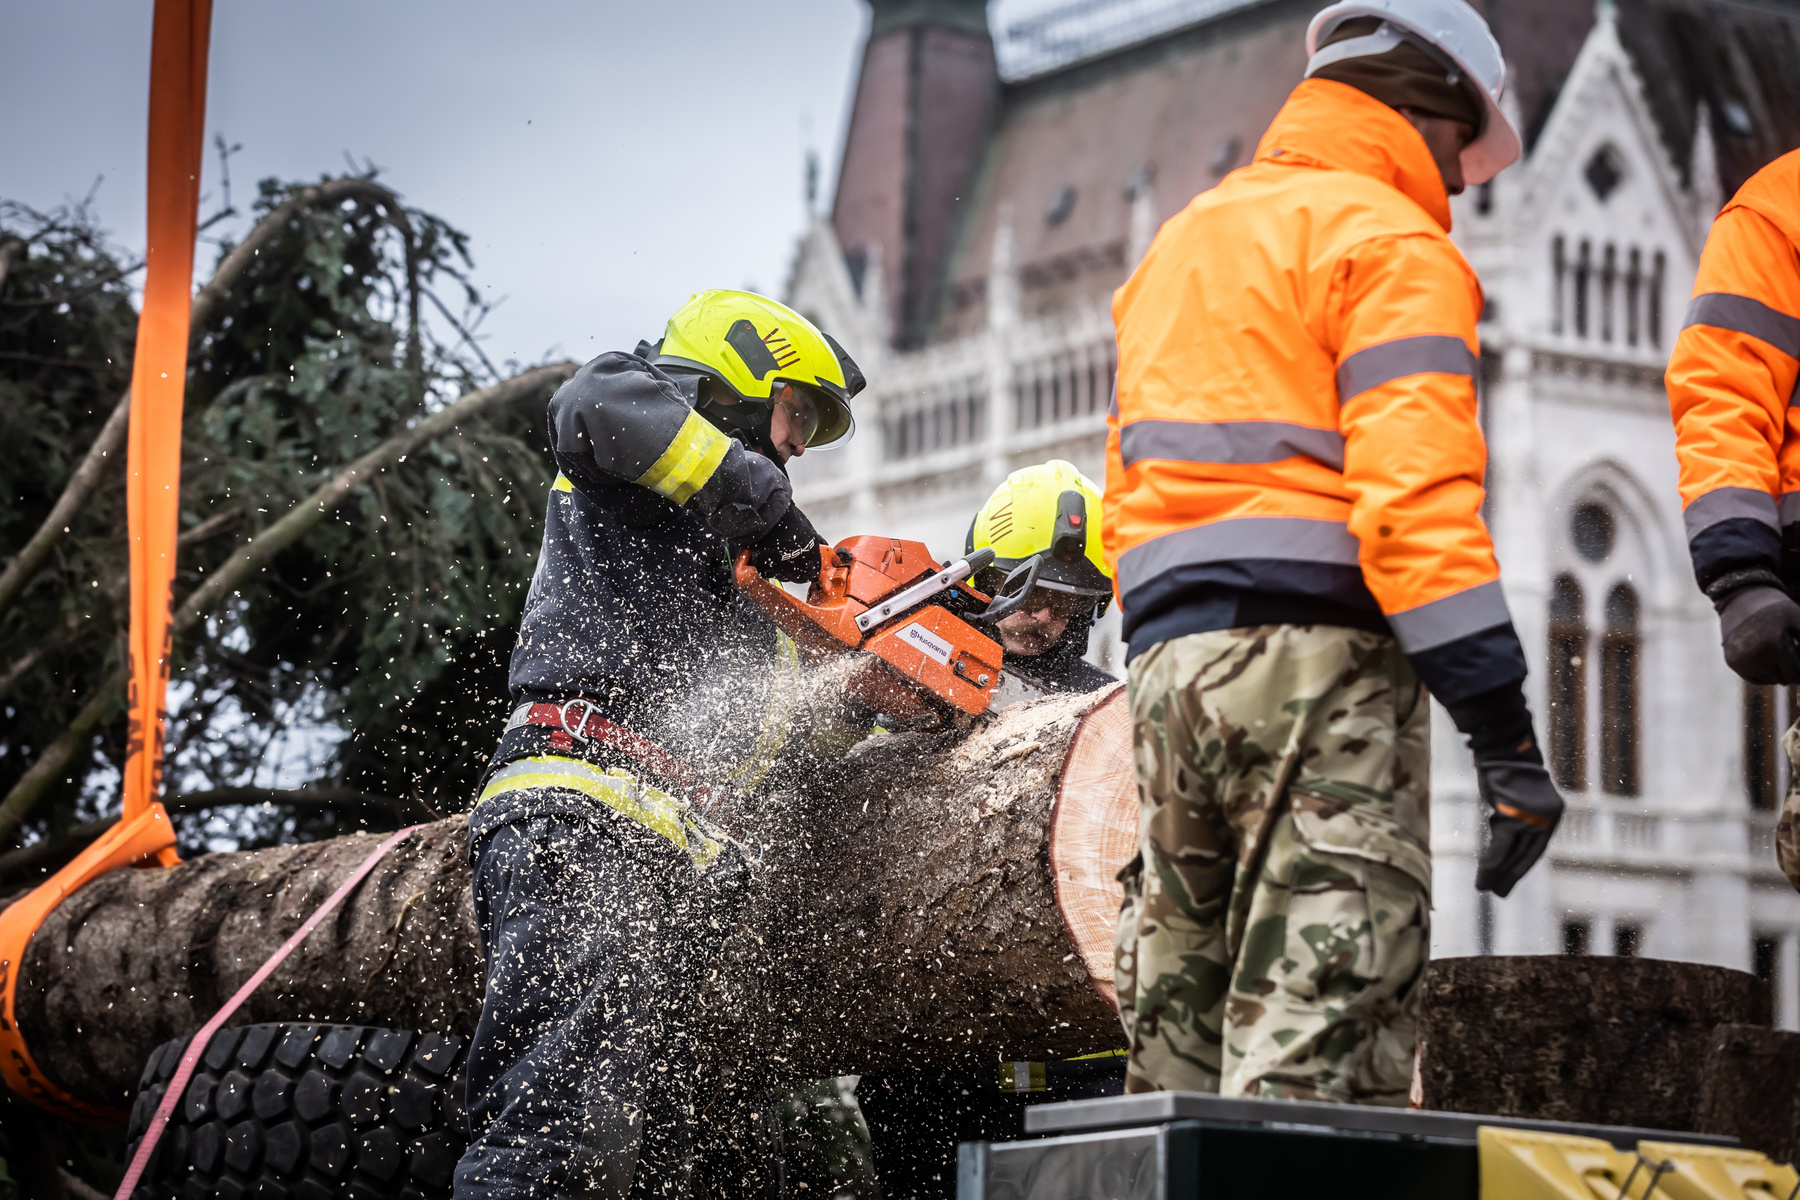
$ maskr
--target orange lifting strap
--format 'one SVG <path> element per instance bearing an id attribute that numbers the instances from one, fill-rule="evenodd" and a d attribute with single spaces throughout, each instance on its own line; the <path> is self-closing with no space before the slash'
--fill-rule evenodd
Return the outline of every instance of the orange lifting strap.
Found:
<path id="1" fill-rule="evenodd" d="M 123 1123 L 128 1113 L 69 1097 L 46 1078 L 30 1056 L 16 1022 L 15 993 L 26 947 L 45 918 L 64 898 L 97 877 L 126 865 L 177 865 L 174 830 L 157 797 L 161 776 L 173 578 L 178 524 L 181 435 L 204 120 L 211 0 L 156 0 L 154 19 L 148 135 L 147 273 L 133 368 L 127 468 L 130 557 L 130 710 L 121 822 L 45 883 L 0 914 L 0 1075 L 12 1090 L 59 1116 L 92 1124 Z"/>

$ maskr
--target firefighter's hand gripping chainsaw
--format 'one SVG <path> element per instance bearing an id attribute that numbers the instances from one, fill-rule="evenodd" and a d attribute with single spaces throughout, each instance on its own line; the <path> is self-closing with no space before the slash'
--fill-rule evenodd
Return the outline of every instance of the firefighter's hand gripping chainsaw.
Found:
<path id="1" fill-rule="evenodd" d="M 743 552 L 737 557 L 736 582 L 812 660 L 845 659 L 844 691 L 891 719 L 909 726 L 932 726 L 947 718 L 974 716 L 1044 694 L 1032 685 L 1004 676 L 1001 645 L 976 628 L 975 622 L 990 621 L 1017 607 L 974 590 L 966 581 L 995 558 L 987 547 L 943 566 L 932 559 L 923 543 L 878 536 L 857 536 L 820 548 L 821 568 L 804 601 L 757 573 Z M 1031 584 L 1009 578 L 1003 594 Z"/>

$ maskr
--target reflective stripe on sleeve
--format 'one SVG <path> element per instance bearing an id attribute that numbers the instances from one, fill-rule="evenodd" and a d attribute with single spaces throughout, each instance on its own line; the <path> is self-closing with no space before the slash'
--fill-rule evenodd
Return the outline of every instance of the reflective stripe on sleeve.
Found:
<path id="1" fill-rule="evenodd" d="M 651 467 L 634 482 L 682 505 L 706 484 L 732 445 L 732 439 L 696 412 L 690 412 L 673 441 Z"/>
<path id="2" fill-rule="evenodd" d="M 554 491 L 568 493 L 572 493 L 574 489 L 571 481 L 563 474 L 559 473 L 555 479 L 552 486 Z"/>
<path id="3" fill-rule="evenodd" d="M 1324 519 L 1269 516 L 1232 518 L 1168 532 L 1123 552 L 1118 559 L 1118 583 L 1122 595 L 1172 569 L 1185 564 L 1240 559 L 1276 559 L 1358 566 L 1360 545 L 1345 523 Z"/>
<path id="4" fill-rule="evenodd" d="M 1410 654 L 1430 649 L 1511 621 L 1500 582 L 1496 579 L 1400 612 L 1387 614 L 1387 619 L 1403 652 Z"/>
<path id="5" fill-rule="evenodd" d="M 1683 514 L 1685 534 L 1690 542 L 1705 529 L 1729 519 L 1752 519 L 1779 531 L 1780 523 L 1775 497 L 1758 489 L 1731 487 L 1715 488 L 1698 497 L 1687 506 Z"/>
<path id="6" fill-rule="evenodd" d="M 1790 492 L 1781 496 L 1777 507 L 1779 524 L 1784 527 L 1789 524 L 1800 523 L 1800 492 Z"/>
<path id="7" fill-rule="evenodd" d="M 1416 335 L 1368 346 L 1346 357 L 1338 367 L 1336 375 L 1340 404 L 1366 391 L 1401 378 L 1427 373 L 1459 375 L 1474 379 L 1479 360 L 1461 338 L 1449 335 Z"/>
<path id="8" fill-rule="evenodd" d="M 633 774 L 618 768 L 601 768 L 577 759 L 548 755 L 528 757 L 509 764 L 496 772 L 476 803 L 507 793 L 532 788 L 563 788 L 587 795 L 664 838 L 687 853 L 701 871 L 714 863 L 723 847 L 684 802 L 653 787 L 642 784 Z"/>
<path id="9" fill-rule="evenodd" d="M 1762 340 L 1790 357 L 1800 358 L 1800 317 L 1791 316 L 1750 297 L 1720 292 L 1697 295 L 1690 301 L 1685 314 L 1682 328 L 1704 325 L 1740 333 Z"/>
<path id="10" fill-rule="evenodd" d="M 1271 420 L 1199 421 L 1148 419 L 1129 423 L 1120 429 L 1120 449 L 1124 467 L 1149 459 L 1208 464 L 1256 464 L 1277 462 L 1296 457 L 1308 457 L 1341 472 L 1344 461 L 1344 439 L 1340 431 Z"/>

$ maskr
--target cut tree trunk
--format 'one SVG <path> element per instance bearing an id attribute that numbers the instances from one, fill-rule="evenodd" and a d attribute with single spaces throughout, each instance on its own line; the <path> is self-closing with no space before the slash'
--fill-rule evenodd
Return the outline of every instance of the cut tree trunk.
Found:
<path id="1" fill-rule="evenodd" d="M 1793 1163 L 1800 1160 L 1800 1034 L 1755 1025 L 1723 1024 L 1714 1029 L 1704 1069 L 1704 1082 L 1697 1108 L 1696 1130 L 1736 1137 L 1744 1147 L 1763 1153 L 1776 1162 Z"/>
<path id="2" fill-rule="evenodd" d="M 1748 973 L 1703 964 L 1621 957 L 1543 955 L 1445 959 L 1430 964 L 1423 987 L 1420 1070 L 1424 1108 L 1677 1131 L 1700 1129 L 1700 1103 L 1716 1026 L 1730 1022 L 1768 1026 L 1772 1004 L 1767 984 Z"/>
<path id="3" fill-rule="evenodd" d="M 1111 874 L 1129 857 L 1135 818 L 1122 687 L 1087 696 L 1059 697 L 1006 709 L 964 735 L 907 733 L 879 736 L 812 774 L 808 787 L 738 816 L 745 840 L 756 853 L 751 900 L 722 952 L 716 992 L 703 1005 L 713 1066 L 754 1080 L 850 1073 L 978 1057 L 1045 1058 L 1122 1045 L 1111 989 L 1110 923 L 1119 899 Z M 83 1099 L 123 1108 L 151 1048 L 198 1028 L 379 843 L 364 834 L 320 843 L 200 858 L 176 868 L 119 871 L 84 888 L 54 911 L 27 948 L 16 1001 L 20 1029 L 39 1066 L 56 1085 Z M 251 998 L 233 1024 L 297 1019 L 470 1032 L 480 1005 L 482 972 L 470 898 L 466 821 L 457 817 L 424 827 L 401 844 Z"/>

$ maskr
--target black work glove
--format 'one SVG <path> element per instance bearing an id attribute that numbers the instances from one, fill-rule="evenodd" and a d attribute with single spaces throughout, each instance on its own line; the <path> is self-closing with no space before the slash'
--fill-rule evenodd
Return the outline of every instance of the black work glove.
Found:
<path id="1" fill-rule="evenodd" d="M 1565 808 L 1546 771 L 1520 683 L 1514 682 L 1445 706 L 1459 730 L 1468 736 L 1476 767 L 1480 796 L 1489 810 L 1489 835 L 1478 865 L 1476 887 L 1504 898 L 1540 858 Z"/>
<path id="2" fill-rule="evenodd" d="M 752 545 L 769 534 L 792 507 L 791 483 L 783 468 L 755 450 L 744 449 L 737 457 L 736 469 L 742 477 L 734 489 L 737 498 L 721 505 L 707 518 L 709 526 L 717 533 L 741 545 Z"/>
<path id="3" fill-rule="evenodd" d="M 825 544 L 803 512 L 791 502 L 785 513 L 764 536 L 751 545 L 750 562 L 763 576 L 789 582 L 802 583 L 811 582 L 819 577 L 821 561 L 817 548 Z"/>
<path id="4" fill-rule="evenodd" d="M 1782 589 L 1776 576 L 1766 569 L 1753 569 L 1725 575 L 1706 590 L 1720 616 L 1722 648 L 1727 665 L 1749 683 L 1761 685 L 1800 683 L 1800 606 Z"/>
<path id="5" fill-rule="evenodd" d="M 1536 762 L 1520 759 L 1485 759 L 1476 758 L 1479 792 L 1490 811 L 1488 843 L 1479 860 L 1475 887 L 1504 898 L 1541 857 L 1563 813 L 1564 804 L 1541 761 Z"/>

